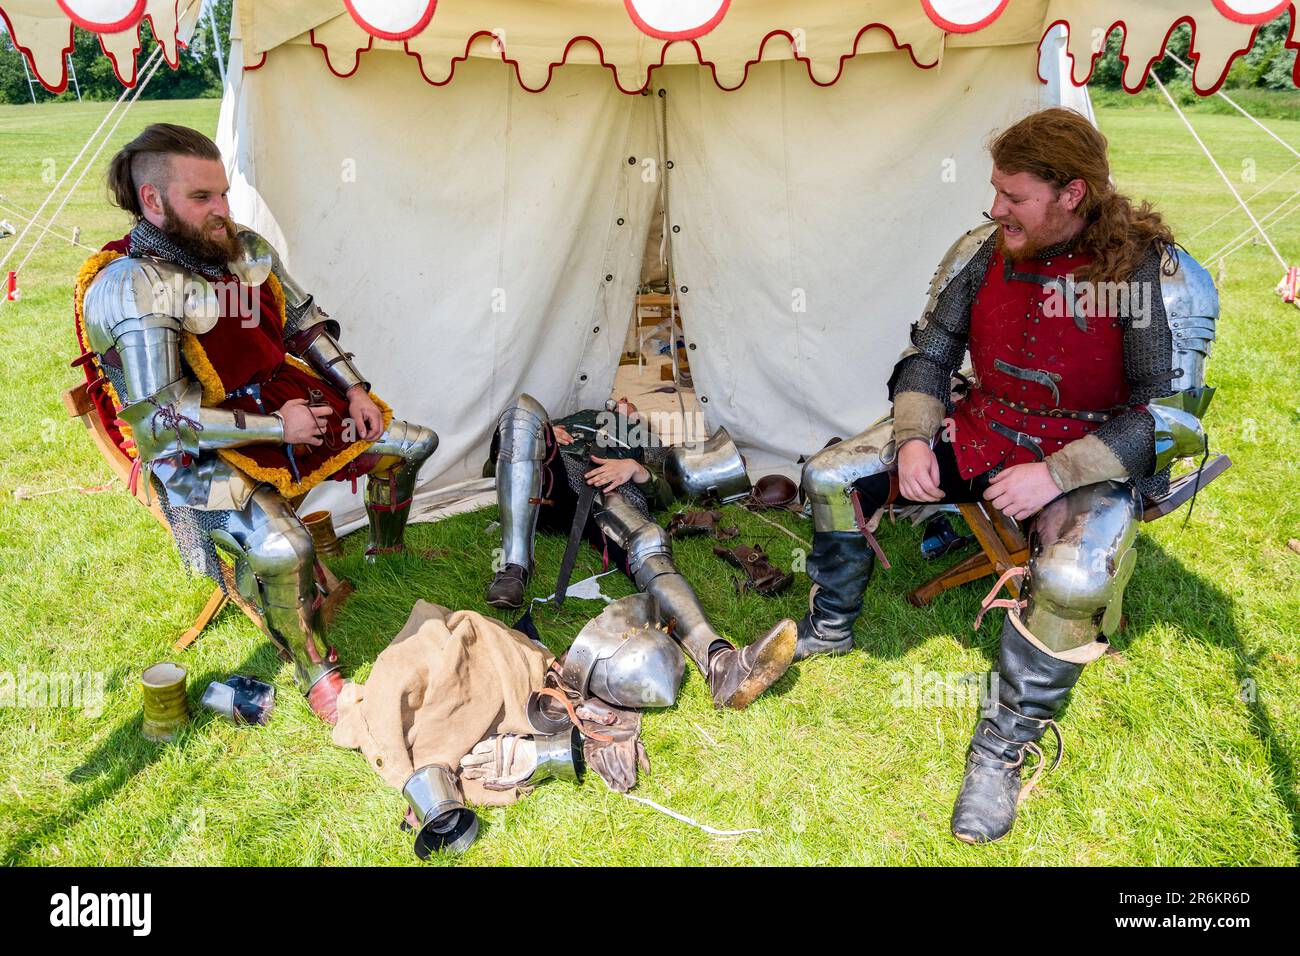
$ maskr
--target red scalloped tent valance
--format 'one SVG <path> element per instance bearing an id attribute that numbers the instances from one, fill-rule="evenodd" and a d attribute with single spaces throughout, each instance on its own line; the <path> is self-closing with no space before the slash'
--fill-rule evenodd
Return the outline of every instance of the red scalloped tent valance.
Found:
<path id="1" fill-rule="evenodd" d="M 836 48 L 815 62 L 805 51 L 800 28 L 781 22 L 758 35 L 752 28 L 775 4 L 760 8 L 729 0 L 606 0 L 623 8 L 624 24 L 640 32 L 640 43 L 617 36 L 622 62 L 615 62 L 596 35 L 560 33 L 561 53 L 552 22 L 543 44 L 520 27 L 512 42 L 527 34 L 532 83 L 505 38 L 510 26 L 460 32 L 468 5 L 448 0 L 450 13 L 440 16 L 439 0 L 308 0 L 305 12 L 269 0 L 257 11 L 290 23 L 301 17 L 315 24 L 294 26 L 253 54 L 245 69 L 255 69 L 265 61 L 267 50 L 287 42 L 309 43 L 322 51 L 328 69 L 338 77 L 352 76 L 377 42 L 396 45 L 418 61 L 422 77 L 436 87 L 450 83 L 458 63 L 487 52 L 474 46 L 480 37 L 493 37 L 492 51 L 514 67 L 521 87 L 535 93 L 548 87 L 554 69 L 571 61 L 571 52 L 580 49 L 579 59 L 608 68 L 620 90 L 633 95 L 649 87 L 654 69 L 689 61 L 680 55 L 688 47 L 698 65 L 709 68 L 718 87 L 732 91 L 745 83 L 751 66 L 773 50 L 769 40 L 782 45 L 779 55 L 806 63 L 811 81 L 826 87 L 839 80 L 845 60 L 859 53 L 863 36 L 875 28 L 888 35 L 892 48 L 907 52 L 917 66 L 928 70 L 939 65 L 943 42 L 921 37 L 921 51 L 915 44 L 919 23 L 938 39 L 950 34 L 953 44 L 984 31 L 1007 33 L 1008 9 L 1020 15 L 1015 28 L 1037 27 L 1040 14 L 1006 0 L 898 0 L 856 4 L 871 12 L 888 13 L 890 22 L 860 20 L 850 45 L 848 14 L 835 12 Z M 0 13 L 12 39 L 44 87 L 59 93 L 68 86 L 64 56 L 73 46 L 73 24 L 95 32 L 122 85 L 134 86 L 141 24 L 147 19 L 171 66 L 175 69 L 184 21 L 192 27 L 200 0 L 59 0 L 53 17 L 47 0 L 0 0 Z M 1156 22 L 1162 30 L 1176 4 L 1163 4 L 1166 19 L 1155 20 L 1152 8 L 1123 15 L 1134 21 L 1145 19 L 1145 46 L 1136 57 L 1129 49 L 1130 21 L 1120 17 L 1103 29 L 1102 13 L 1089 17 L 1090 7 L 1061 0 L 1048 0 L 1042 37 L 1059 24 L 1081 36 L 1070 41 L 1074 83 L 1086 83 L 1105 45 L 1096 41 L 1118 28 L 1125 33 L 1125 90 L 1141 90 L 1176 26 L 1188 22 L 1194 34 L 1190 58 L 1198 66 L 1203 56 L 1196 46 L 1197 18 L 1222 17 L 1216 35 L 1226 21 L 1242 32 L 1253 26 L 1248 40 L 1237 50 L 1220 43 L 1211 70 L 1223 62 L 1222 72 L 1209 83 L 1197 76 L 1192 83 L 1199 94 L 1208 95 L 1220 88 L 1234 59 L 1249 50 L 1259 27 L 1290 7 L 1290 0 L 1186 0 L 1198 8 L 1173 21 L 1159 46 L 1151 46 Z M 719 77 L 721 65 L 706 42 L 722 32 L 730 32 L 726 80 Z M 749 17 L 739 50 L 731 20 Z M 609 17 L 618 17 L 605 8 L 602 37 L 613 43 Z M 436 59 L 424 34 L 440 29 Z M 517 8 L 505 3 L 486 14 L 503 16 Z M 791 3 L 790 21 L 808 8 Z M 358 40 L 338 30 L 340 16 Z M 989 42 L 1030 42 L 1022 36 L 1014 40 L 995 38 Z M 659 41 L 657 57 L 645 37 Z M 1083 28 L 1092 33 L 1089 43 L 1082 42 Z M 836 62 L 840 38 L 847 44 Z M 320 34 L 329 25 L 331 40 Z M 1070 16 L 1052 17 L 1060 9 Z M 1287 45 L 1300 48 L 1291 36 Z M 448 53 L 448 38 L 456 44 Z"/>

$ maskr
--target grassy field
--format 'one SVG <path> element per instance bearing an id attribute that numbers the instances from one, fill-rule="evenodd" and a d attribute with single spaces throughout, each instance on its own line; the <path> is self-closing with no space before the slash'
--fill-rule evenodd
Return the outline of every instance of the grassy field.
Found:
<path id="1" fill-rule="evenodd" d="M 1296 763 L 1300 755 L 1300 558 L 1286 543 L 1300 534 L 1299 314 L 1272 294 L 1280 269 L 1262 246 L 1249 245 L 1226 261 L 1220 334 L 1210 374 L 1220 391 L 1209 418 L 1213 449 L 1230 453 L 1236 465 L 1202 496 L 1185 531 L 1180 517 L 1145 526 L 1117 652 L 1087 669 L 1063 721 L 1066 761 L 1027 802 L 1012 836 L 989 848 L 968 848 L 949 837 L 947 823 L 975 713 L 973 706 L 906 706 L 894 693 L 905 676 L 936 673 L 957 688 L 963 675 L 988 669 L 1002 615 L 971 631 L 983 586 L 957 589 L 922 611 L 901 596 L 938 569 L 920 559 L 918 530 L 900 525 L 881 532 L 896 568 L 877 575 L 858 626 L 858 651 L 845 658 L 803 663 L 745 713 L 715 712 L 698 673 L 689 672 L 677 707 L 647 715 L 643 731 L 653 766 L 636 792 L 715 827 L 762 831 L 737 838 L 714 838 L 610 792 L 593 774 L 578 788 L 552 782 L 515 807 L 483 811 L 483 831 L 464 864 L 1296 864 L 1300 809 Z M 84 251 L 50 236 L 22 275 L 23 299 L 0 307 L 0 674 L 102 672 L 103 710 L 0 707 L 0 861 L 17 864 L 413 864 L 409 838 L 396 829 L 404 802 L 369 770 L 359 754 L 333 747 L 264 639 L 241 614 L 227 610 L 185 657 L 193 703 L 209 680 L 240 671 L 275 681 L 279 700 L 271 726 L 250 731 L 199 716 L 174 746 L 156 746 L 141 739 L 138 676 L 144 666 L 173 656 L 169 644 L 201 607 L 210 587 L 183 574 L 167 534 L 122 492 L 77 493 L 110 477 L 79 423 L 66 418 L 58 393 L 76 380 L 69 290 Z M 358 534 L 331 566 L 359 586 L 331 635 L 360 679 L 419 597 L 480 610 L 493 544 L 491 509 L 410 530 L 410 543 L 443 556 L 366 567 Z M 1243 228 L 1243 217 L 1177 119 L 1163 108 L 1102 110 L 1099 121 L 1114 143 L 1115 177 L 1126 190 L 1159 203 L 1195 255 L 1207 257 Z M 0 202 L 33 210 L 103 114 L 104 104 L 0 107 Z M 1300 187 L 1293 156 L 1238 117 L 1206 115 L 1194 119 L 1204 138 L 1249 195 L 1287 173 L 1251 204 L 1267 211 Z M 679 559 L 720 629 L 743 640 L 806 606 L 806 576 L 778 601 L 735 596 L 706 540 L 678 544 Z M 105 202 L 100 177 L 109 148 L 60 220 L 92 246 L 123 233 L 125 222 Z M 122 142 L 145 121 L 170 120 L 214 130 L 216 101 L 140 103 L 115 139 Z M 561 650 L 591 607 L 572 601 L 562 616 L 544 613 L 538 622 L 549 645 Z M 787 563 L 790 540 L 733 508 L 727 518 Z M 1284 254 L 1300 256 L 1300 220 L 1288 219 L 1272 231 Z M 542 538 L 541 567 L 556 567 L 564 542 Z M 1289 142 L 1300 143 L 1300 122 L 1272 123 Z M 613 574 L 606 590 L 629 594 L 627 582 Z M 597 569 L 587 551 L 574 578 Z"/>

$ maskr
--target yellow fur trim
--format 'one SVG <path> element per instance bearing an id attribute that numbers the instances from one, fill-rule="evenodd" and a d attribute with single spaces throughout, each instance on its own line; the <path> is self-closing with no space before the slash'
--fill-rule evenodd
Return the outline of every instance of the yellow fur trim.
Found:
<path id="1" fill-rule="evenodd" d="M 282 332 L 284 323 L 287 320 L 285 299 L 281 283 L 276 275 L 273 273 L 269 273 L 266 281 L 274 299 L 278 315 L 280 316 Z"/>
<path id="2" fill-rule="evenodd" d="M 294 482 L 288 468 L 265 468 L 236 449 L 219 449 L 218 455 L 254 480 L 270 483 L 287 498 L 292 498 L 314 487 L 367 451 L 374 442 L 357 441 L 331 457 L 299 482 Z M 203 388 L 202 405 L 212 407 L 224 403 L 227 390 L 196 335 L 184 330 L 180 339 L 183 356 Z M 123 254 L 105 250 L 90 256 L 79 270 L 74 288 L 74 317 L 81 339 L 86 340 L 83 312 L 85 294 L 91 283 L 103 268 Z M 283 326 L 285 316 L 285 300 L 279 280 L 272 274 L 267 278 Z M 285 362 L 319 380 L 320 374 L 303 360 L 286 353 Z M 390 426 L 393 416 L 392 408 L 379 397 L 372 394 L 372 398 L 381 411 L 384 431 Z M 108 378 L 104 376 L 104 388 L 117 410 L 124 406 Z M 125 440 L 132 437 L 130 426 L 118 426 Z M 132 459 L 138 455 L 132 446 L 125 451 Z M 96 369 L 100 367 L 97 357 L 94 361 Z"/>
<path id="3" fill-rule="evenodd" d="M 83 314 L 85 296 L 89 287 L 100 271 L 113 261 L 122 257 L 122 253 L 110 250 L 106 250 L 94 254 L 87 258 L 79 270 L 74 283 L 74 318 L 79 342 L 88 341 Z M 103 388 L 118 413 L 125 406 L 105 372 L 104 374 L 97 355 L 91 361 L 103 382 Z M 129 425 L 118 425 L 118 429 L 124 441 L 132 441 L 131 445 L 121 450 L 130 458 L 135 459 L 139 455 L 134 446 L 133 432 Z"/>
<path id="4" fill-rule="evenodd" d="M 201 404 L 206 407 L 218 406 L 225 401 L 227 390 L 214 366 L 209 359 L 197 335 L 189 331 L 181 331 L 181 349 L 187 363 L 202 387 Z"/>

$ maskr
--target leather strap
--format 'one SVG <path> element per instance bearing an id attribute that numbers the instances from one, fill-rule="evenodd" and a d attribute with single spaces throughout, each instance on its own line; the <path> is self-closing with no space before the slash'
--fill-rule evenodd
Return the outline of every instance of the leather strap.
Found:
<path id="1" fill-rule="evenodd" d="M 855 522 L 859 531 L 865 538 L 884 569 L 890 569 L 891 565 L 886 556 L 882 547 L 869 527 L 868 522 L 864 515 L 859 493 L 855 489 L 850 495 L 854 511 Z M 895 493 L 895 484 L 891 477 L 891 501 Z"/>
<path id="2" fill-rule="evenodd" d="M 989 420 L 988 425 L 990 430 L 1009 440 L 1015 445 L 1028 449 L 1037 461 L 1044 461 L 1046 456 L 1039 441 L 1032 436 L 1012 429 L 995 420 Z"/>
<path id="3" fill-rule="evenodd" d="M 566 548 L 557 579 L 555 594 L 555 605 L 558 609 L 563 604 L 579 547 L 596 493 L 596 486 L 585 483 L 579 495 Z"/>

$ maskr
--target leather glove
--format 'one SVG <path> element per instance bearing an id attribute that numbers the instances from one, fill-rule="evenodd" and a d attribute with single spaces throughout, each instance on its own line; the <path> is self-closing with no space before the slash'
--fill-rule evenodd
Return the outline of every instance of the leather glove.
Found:
<path id="1" fill-rule="evenodd" d="M 640 738 L 640 711 L 614 707 L 595 698 L 587 698 L 575 709 L 584 733 L 583 744 L 584 758 L 588 766 L 598 774 L 613 791 L 622 793 L 631 790 L 636 785 L 637 771 L 649 772 L 650 766 L 647 752 Z M 588 735 L 593 731 L 609 739 L 603 740 Z"/>
<path id="2" fill-rule="evenodd" d="M 507 791 L 525 785 L 536 769 L 537 755 L 533 737 L 511 734 L 492 736 L 478 743 L 460 762 L 462 776 L 468 779 L 479 780 L 485 789 L 497 791 Z"/>

